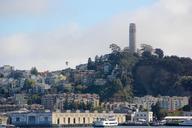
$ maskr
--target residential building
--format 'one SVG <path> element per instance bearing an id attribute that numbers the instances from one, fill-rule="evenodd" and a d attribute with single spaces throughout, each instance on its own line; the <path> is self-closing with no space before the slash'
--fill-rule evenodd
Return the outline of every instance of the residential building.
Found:
<path id="1" fill-rule="evenodd" d="M 46 109 L 53 110 L 54 108 L 54 104 L 55 106 L 57 94 L 50 94 L 48 95 L 44 95 L 42 98 L 41 103 L 44 107 Z"/>
<path id="2" fill-rule="evenodd" d="M 105 85 L 107 81 L 105 79 L 99 78 L 97 79 L 95 79 L 94 84 L 97 85 Z"/>
<path id="3" fill-rule="evenodd" d="M 2 67 L 0 67 L 0 75 L 1 73 L 4 77 L 8 77 L 14 69 L 15 68 L 9 65 L 5 65 Z"/>
<path id="4" fill-rule="evenodd" d="M 92 83 L 95 77 L 95 71 L 93 70 L 81 70 L 83 71 L 79 70 L 75 70 L 75 72 L 73 74 L 74 82 L 86 84 Z"/>
<path id="5" fill-rule="evenodd" d="M 105 110 L 108 110 L 120 113 L 130 113 L 138 108 L 137 104 L 126 102 L 104 102 L 106 103 L 101 103 L 101 105 L 104 109 L 105 107 Z"/>
<path id="6" fill-rule="evenodd" d="M 133 102 L 135 105 L 136 103 L 138 107 L 144 109 L 151 110 L 151 106 L 156 104 L 158 102 L 159 98 L 148 95 L 147 95 L 143 97 L 134 97 Z"/>
<path id="7" fill-rule="evenodd" d="M 15 111 L 20 109 L 20 106 L 19 105 L 15 105 L 3 104 L 4 105 L 0 105 L 0 112 L 4 113 L 5 112 Z"/>
<path id="8" fill-rule="evenodd" d="M 184 107 L 184 106 L 189 104 L 189 98 L 187 97 L 181 97 L 175 96 L 171 97 L 167 96 L 163 96 L 159 98 L 160 107 L 163 109 L 170 111 L 174 111 L 183 107 Z"/>
<path id="9" fill-rule="evenodd" d="M 78 70 L 83 70 L 81 71 L 86 70 L 87 70 L 87 64 L 79 64 L 81 65 L 77 65 L 76 68 Z"/>
<path id="10" fill-rule="evenodd" d="M 15 101 L 17 105 L 23 105 L 27 104 L 28 98 L 26 94 L 15 94 L 14 98 L 15 96 Z"/>
<path id="11" fill-rule="evenodd" d="M 57 110 L 58 109 L 62 111 L 64 110 L 63 106 L 65 102 L 67 102 L 79 104 L 84 103 L 86 105 L 91 104 L 93 108 L 99 106 L 99 99 L 100 99 L 98 95 L 94 94 L 80 94 L 68 93 L 64 93 L 62 94 L 52 94 L 46 95 L 42 97 L 42 105 L 44 105 L 45 109 L 53 110 Z"/>

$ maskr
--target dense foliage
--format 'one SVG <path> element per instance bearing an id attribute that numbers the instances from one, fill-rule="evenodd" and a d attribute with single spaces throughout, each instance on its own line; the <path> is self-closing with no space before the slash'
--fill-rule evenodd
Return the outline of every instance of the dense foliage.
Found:
<path id="1" fill-rule="evenodd" d="M 100 94 L 102 100 L 109 100 L 107 99 L 126 101 L 131 100 L 132 95 L 138 96 L 151 95 L 156 96 L 160 95 L 175 96 L 188 96 L 192 95 L 192 59 L 188 58 L 173 56 L 165 56 L 164 58 L 164 54 L 161 49 L 145 50 L 142 49 L 141 55 L 137 54 L 132 54 L 125 50 L 122 50 L 117 46 L 113 44 L 110 48 L 112 49 L 112 53 L 104 56 L 109 58 L 107 61 L 103 61 L 103 56 L 99 57 L 97 55 L 94 62 L 89 57 L 88 64 L 88 70 L 93 70 L 97 72 L 97 78 L 104 78 L 107 82 L 103 85 L 96 85 L 93 83 L 87 88 L 87 92 Z M 103 67 L 107 65 L 110 67 L 107 73 L 103 71 Z"/>

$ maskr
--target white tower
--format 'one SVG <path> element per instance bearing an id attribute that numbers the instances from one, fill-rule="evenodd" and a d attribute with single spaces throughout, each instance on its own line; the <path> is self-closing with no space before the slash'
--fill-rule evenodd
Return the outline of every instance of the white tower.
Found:
<path id="1" fill-rule="evenodd" d="M 131 53 L 135 53 L 136 51 L 136 25 L 134 23 L 130 23 L 129 30 L 129 48 Z"/>

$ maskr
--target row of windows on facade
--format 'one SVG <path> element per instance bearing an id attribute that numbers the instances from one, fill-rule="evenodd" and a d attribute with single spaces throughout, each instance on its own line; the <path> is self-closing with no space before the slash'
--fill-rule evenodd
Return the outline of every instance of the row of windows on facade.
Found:
<path id="1" fill-rule="evenodd" d="M 73 124 L 76 124 L 77 123 L 75 118 L 73 118 Z M 71 122 L 71 118 L 67 118 L 69 119 L 67 121 L 69 125 Z M 57 119 L 57 124 L 60 124 L 60 118 Z M 66 123 L 66 118 L 63 118 L 63 123 Z M 85 116 L 83 119 L 83 120 L 84 125 L 86 121 L 85 120 Z M 80 123 L 80 116 L 78 119 L 78 123 Z M 88 117 L 88 123 L 90 123 L 90 119 Z"/>
<path id="2" fill-rule="evenodd" d="M 29 116 L 29 122 L 31 122 L 35 121 L 35 116 Z M 42 121 L 46 121 L 47 122 L 48 121 L 48 117 L 44 117 L 40 118 L 41 120 Z M 21 122 L 22 121 L 20 117 L 16 117 L 15 121 L 16 119 L 16 122 Z"/>

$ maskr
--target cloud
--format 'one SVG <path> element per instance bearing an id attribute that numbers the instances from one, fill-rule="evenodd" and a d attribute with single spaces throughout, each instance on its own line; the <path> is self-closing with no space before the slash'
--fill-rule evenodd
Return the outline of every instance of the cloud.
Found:
<path id="1" fill-rule="evenodd" d="M 135 22 L 137 27 L 137 44 L 138 48 L 141 43 L 146 43 L 151 45 L 155 48 L 162 48 L 167 55 L 191 56 L 192 40 L 191 36 L 192 30 L 192 16 L 191 18 L 192 10 L 192 4 L 191 0 L 160 0 L 152 5 L 143 7 L 139 9 L 132 12 L 123 12 L 112 17 L 106 20 L 88 28 L 82 28 L 78 23 L 74 22 L 56 28 L 52 31 L 46 32 L 39 32 L 28 34 L 17 33 L 11 36 L 0 39 L 1 44 L 3 44 L 0 50 L 1 57 L 0 58 L 2 64 L 10 64 L 15 66 L 20 69 L 29 69 L 33 66 L 37 66 L 38 69 L 43 70 L 56 70 L 66 68 L 65 61 L 69 61 L 69 65 L 73 67 L 81 63 L 85 63 L 88 57 L 92 57 L 110 52 L 109 46 L 111 43 L 115 43 L 122 47 L 128 46 L 128 26 L 130 22 Z"/>
<path id="2" fill-rule="evenodd" d="M 15 14 L 19 15 L 17 14 L 23 15 L 36 14 L 36 15 L 40 13 L 44 12 L 48 9 L 50 5 L 49 0 L 1 0 L 0 3 L 0 16 L 5 16 L 9 15 L 14 16 Z"/>
<path id="3" fill-rule="evenodd" d="M 132 17 L 138 25 L 138 40 L 140 44 L 144 41 L 145 41 L 155 47 L 159 47 L 163 49 L 168 55 L 173 54 L 183 56 L 190 56 L 191 58 L 190 49 L 192 46 L 191 41 L 192 43 L 192 37 L 191 39 L 190 34 L 192 31 L 192 19 L 191 15 L 192 11 L 191 6 L 192 8 L 192 4 L 190 0 L 168 0 L 170 1 L 164 0 L 160 0 L 160 1 L 151 7 L 150 8 L 146 8 L 142 10 L 138 10 L 138 11 L 132 14 Z"/>

